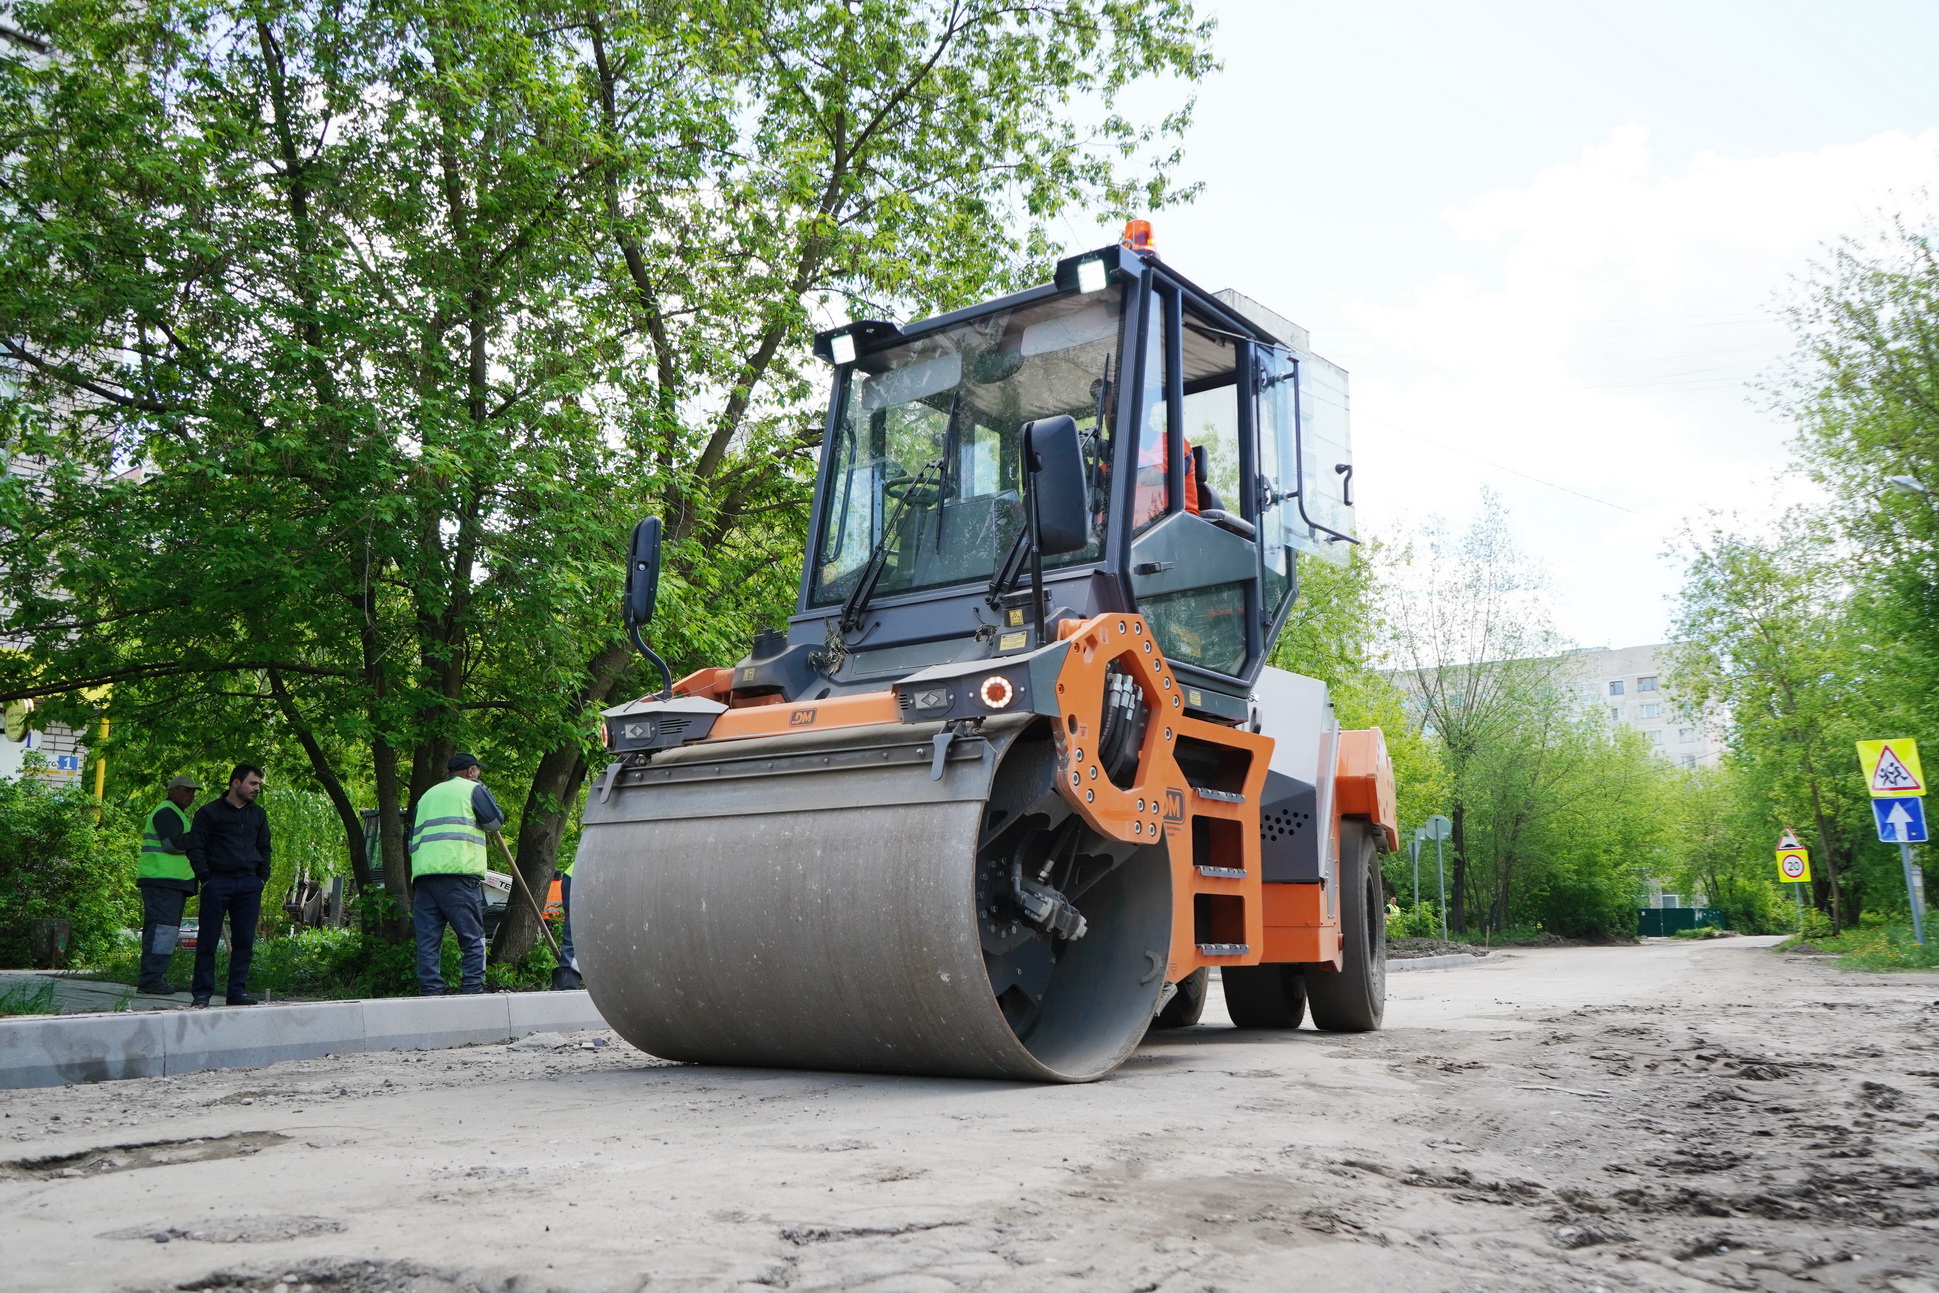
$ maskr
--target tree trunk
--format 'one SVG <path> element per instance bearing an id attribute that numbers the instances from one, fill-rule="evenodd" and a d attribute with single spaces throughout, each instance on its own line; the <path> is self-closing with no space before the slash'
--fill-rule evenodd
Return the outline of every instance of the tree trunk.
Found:
<path id="1" fill-rule="evenodd" d="M 1452 847 L 1452 879 L 1447 916 L 1448 929 L 1452 932 L 1467 932 L 1467 907 L 1466 900 L 1467 870 L 1465 843 L 1465 805 L 1458 800 L 1451 805 L 1450 814 L 1452 825 L 1450 843 Z"/>
<path id="2" fill-rule="evenodd" d="M 277 671 L 273 669 L 267 672 L 275 702 L 308 756 L 314 777 L 322 787 L 337 812 L 343 827 L 356 891 L 361 893 L 369 886 L 370 878 L 367 862 L 367 841 L 360 814 L 355 807 L 311 729 Z"/>
<path id="3" fill-rule="evenodd" d="M 1843 905 L 1837 864 L 1832 852 L 1829 827 L 1818 782 L 1807 758 L 1806 771 L 1821 854 L 1826 870 L 1830 893 L 1833 931 L 1836 935 L 1843 927 Z"/>
<path id="4" fill-rule="evenodd" d="M 532 895 L 543 904 L 554 880 L 557 852 L 572 805 L 584 780 L 587 764 L 583 746 L 575 742 L 549 750 L 541 759 L 531 782 L 517 838 L 516 863 Z M 539 938 L 538 918 L 522 894 L 514 892 L 494 939 L 490 955 L 494 964 L 514 964 L 522 961 Z"/>
<path id="5" fill-rule="evenodd" d="M 403 825 L 402 785 L 398 777 L 395 752 L 385 739 L 378 737 L 372 741 L 373 768 L 378 802 L 380 845 L 383 867 L 385 890 L 395 904 L 392 920 L 379 924 L 379 931 L 393 941 L 401 942 L 411 936 L 410 866 Z"/>
<path id="6" fill-rule="evenodd" d="M 584 742 L 569 739 L 546 753 L 536 767 L 521 816 L 515 862 L 534 894 L 542 903 L 554 876 L 558 847 L 589 767 Z M 589 678 L 574 699 L 577 713 L 605 703 L 628 676 L 633 662 L 632 650 L 626 643 L 609 643 L 590 661 Z M 539 937 L 538 923 L 527 902 L 515 894 L 494 940 L 491 955 L 493 963 L 516 963 L 523 960 Z"/>

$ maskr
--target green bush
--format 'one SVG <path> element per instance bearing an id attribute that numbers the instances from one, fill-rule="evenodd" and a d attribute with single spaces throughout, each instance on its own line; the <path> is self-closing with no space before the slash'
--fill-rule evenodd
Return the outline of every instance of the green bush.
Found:
<path id="1" fill-rule="evenodd" d="M 111 952 L 120 929 L 140 923 L 140 902 L 134 883 L 141 827 L 134 815 L 100 803 L 78 786 L 52 787 L 30 767 L 15 780 L 0 780 L 0 966 L 19 967 L 31 964 L 28 930 L 35 919 L 68 920 L 71 930 L 67 959 L 70 964 L 88 964 Z"/>
<path id="2" fill-rule="evenodd" d="M 252 957 L 248 986 L 253 993 L 269 993 L 273 999 L 348 999 L 415 995 L 417 990 L 415 942 L 392 943 L 358 928 L 354 916 L 351 929 L 303 929 L 288 935 L 259 936 Z M 504 991 L 547 989 L 556 961 L 542 941 L 517 966 L 487 965 L 487 988 Z M 93 972 L 109 980 L 133 984 L 138 981 L 139 947 L 125 941 L 91 963 Z M 442 973 L 448 986 L 456 988 L 460 981 L 460 958 L 455 938 L 447 930 L 442 951 Z M 185 988 L 192 978 L 195 951 L 184 947 L 173 954 L 168 977 Z M 217 950 L 215 980 L 219 990 L 227 981 L 229 950 L 226 943 Z M 381 892 L 370 894 L 363 902 L 381 905 L 385 900 Z"/>
<path id="3" fill-rule="evenodd" d="M 1390 908 L 1387 920 L 1387 935 L 1389 939 L 1404 938 L 1439 938 L 1441 934 L 1441 918 L 1436 904 L 1428 899 L 1398 911 Z"/>

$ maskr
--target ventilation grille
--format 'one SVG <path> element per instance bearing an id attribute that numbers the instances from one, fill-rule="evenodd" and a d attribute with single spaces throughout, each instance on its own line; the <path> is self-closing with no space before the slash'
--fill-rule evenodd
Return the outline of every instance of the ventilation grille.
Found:
<path id="1" fill-rule="evenodd" d="M 1262 814 L 1262 836 L 1266 842 L 1276 842 L 1283 839 L 1289 840 L 1295 838 L 1307 827 L 1311 820 L 1311 813 L 1301 810 L 1287 808 Z"/>

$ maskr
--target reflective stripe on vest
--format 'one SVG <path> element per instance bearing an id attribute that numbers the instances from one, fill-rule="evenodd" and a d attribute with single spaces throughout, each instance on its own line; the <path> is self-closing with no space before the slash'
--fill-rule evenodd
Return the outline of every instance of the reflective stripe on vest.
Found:
<path id="1" fill-rule="evenodd" d="M 413 877 L 431 874 L 483 875 L 486 870 L 486 840 L 472 809 L 472 795 L 475 783 L 465 777 L 453 777 L 431 789 L 420 799 L 410 845 Z"/>
<path id="2" fill-rule="evenodd" d="M 190 827 L 190 819 L 182 809 L 171 801 L 165 801 L 149 814 L 141 845 L 138 863 L 138 879 L 194 880 L 194 871 L 186 855 L 168 852 L 161 837 L 155 829 L 154 816 L 164 809 L 172 811 L 180 821 L 185 832 Z"/>

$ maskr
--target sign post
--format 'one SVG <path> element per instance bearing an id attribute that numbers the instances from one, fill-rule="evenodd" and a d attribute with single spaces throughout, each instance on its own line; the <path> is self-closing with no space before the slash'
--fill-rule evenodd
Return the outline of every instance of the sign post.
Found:
<path id="1" fill-rule="evenodd" d="M 1805 910 L 1804 888 L 1811 880 L 1808 851 L 1800 843 L 1794 831 L 1786 827 L 1776 845 L 1776 859 L 1781 882 L 1791 885 L 1797 901 L 1799 933 L 1803 934 Z"/>
<path id="2" fill-rule="evenodd" d="M 1427 837 L 1435 842 L 1437 879 L 1439 893 L 1441 934 L 1444 942 L 1448 936 L 1446 913 L 1446 895 L 1443 856 L 1443 841 L 1450 836 L 1452 823 L 1448 817 L 1437 814 L 1430 817 L 1423 830 Z"/>
<path id="3" fill-rule="evenodd" d="M 1410 839 L 1409 848 L 1413 880 L 1413 904 L 1416 908 L 1420 900 L 1419 860 L 1424 830 L 1417 828 Z"/>
<path id="4" fill-rule="evenodd" d="M 1911 844 L 1926 842 L 1927 836 L 1922 797 L 1926 789 L 1916 741 L 1910 738 L 1857 742 L 1859 757 L 1872 800 L 1879 840 L 1898 844 L 1912 919 L 1915 944 L 1924 945 L 1924 900 L 1922 871 L 1912 860 Z"/>

